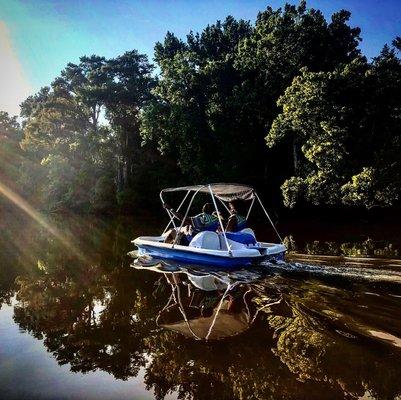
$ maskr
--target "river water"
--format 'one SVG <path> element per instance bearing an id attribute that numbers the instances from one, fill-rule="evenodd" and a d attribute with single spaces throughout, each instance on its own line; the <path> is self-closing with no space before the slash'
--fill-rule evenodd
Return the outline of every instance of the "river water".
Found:
<path id="1" fill-rule="evenodd" d="M 229 272 L 146 260 L 135 261 L 126 254 L 133 249 L 130 240 L 137 236 L 159 232 L 163 225 L 152 217 L 101 219 L 69 215 L 33 218 L 15 212 L 1 214 L 0 228 L 0 399 L 176 399 L 401 399 L 401 248 L 398 224 L 340 224 L 329 226 L 320 221 L 290 221 L 279 226 L 292 252 L 285 263 L 271 264 Z M 257 233 L 263 234 L 263 225 L 258 225 Z"/>

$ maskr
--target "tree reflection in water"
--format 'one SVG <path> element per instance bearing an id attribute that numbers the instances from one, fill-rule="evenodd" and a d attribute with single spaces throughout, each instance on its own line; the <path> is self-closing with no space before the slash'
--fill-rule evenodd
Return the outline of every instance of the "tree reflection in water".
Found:
<path id="1" fill-rule="evenodd" d="M 88 264 L 67 254 L 55 241 L 42 241 L 34 272 L 18 276 L 14 319 L 22 329 L 41 339 L 60 364 L 69 364 L 72 371 L 85 373 L 99 369 L 112 374 L 115 378 L 124 380 L 136 376 L 143 367 L 145 384 L 160 400 L 173 391 L 181 398 L 208 399 L 212 396 L 219 399 L 322 399 L 357 398 L 365 395 L 380 399 L 393 399 L 401 395 L 401 362 L 401 322 L 398 317 L 401 303 L 399 288 L 375 284 L 327 278 L 296 277 L 289 274 L 256 271 L 227 274 L 215 272 L 208 275 L 198 269 L 167 266 L 139 270 L 129 267 L 129 261 L 121 257 L 129 249 L 117 223 L 106 236 L 103 229 L 79 233 L 83 249 L 90 260 Z"/>

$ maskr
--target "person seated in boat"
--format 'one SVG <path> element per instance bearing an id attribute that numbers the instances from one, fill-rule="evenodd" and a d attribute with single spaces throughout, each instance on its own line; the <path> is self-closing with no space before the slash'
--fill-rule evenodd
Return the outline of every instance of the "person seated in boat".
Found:
<path id="1" fill-rule="evenodd" d="M 184 236 L 185 238 L 181 238 L 180 242 L 183 244 L 188 244 L 194 235 L 202 231 L 216 231 L 219 224 L 218 217 L 214 211 L 213 213 L 213 205 L 210 203 L 205 203 L 202 208 L 202 212 L 201 213 L 191 217 L 186 217 L 184 221 L 183 226 L 179 232 L 176 231 L 180 228 L 170 230 L 167 234 L 165 241 L 166 243 L 170 243 L 174 242 L 176 235 Z M 177 219 L 182 222 L 184 218 L 181 214 L 177 212 L 166 204 L 164 204 L 163 207 L 169 210 L 172 215 Z"/>
<path id="2" fill-rule="evenodd" d="M 217 211 L 213 211 L 213 205 L 210 203 L 205 203 L 202 208 L 202 212 L 195 216 L 190 218 L 190 223 L 194 230 L 194 234 L 202 231 L 216 231 L 219 225 L 218 216 L 216 212 Z"/>
<path id="3" fill-rule="evenodd" d="M 245 216 L 245 205 L 243 201 L 237 200 L 235 201 L 229 202 L 229 210 L 230 214 L 228 220 L 226 228 L 226 232 L 237 232 L 247 227 L 247 220 Z"/>

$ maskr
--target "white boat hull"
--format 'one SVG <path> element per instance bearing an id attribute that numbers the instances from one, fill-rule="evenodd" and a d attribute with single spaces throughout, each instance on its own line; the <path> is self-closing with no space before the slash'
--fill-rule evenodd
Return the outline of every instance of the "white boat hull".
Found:
<path id="1" fill-rule="evenodd" d="M 281 244 L 262 243 L 260 242 L 253 246 L 245 246 L 230 250 L 222 250 L 199 248 L 174 244 L 164 243 L 164 236 L 158 236 L 156 237 L 139 237 L 132 242 L 137 246 L 139 255 L 148 255 L 157 258 L 173 260 L 179 262 L 191 264 L 196 264 L 226 267 L 237 267 L 257 264 L 265 260 L 283 260 L 286 250 L 285 246 Z"/>

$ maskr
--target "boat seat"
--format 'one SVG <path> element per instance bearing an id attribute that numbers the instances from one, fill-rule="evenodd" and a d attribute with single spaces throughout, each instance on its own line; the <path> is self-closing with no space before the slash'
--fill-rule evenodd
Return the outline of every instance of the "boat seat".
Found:
<path id="1" fill-rule="evenodd" d="M 227 238 L 233 241 L 244 244 L 245 245 L 254 245 L 256 244 L 256 240 L 254 235 L 242 231 L 240 232 L 226 232 L 226 234 Z"/>
<path id="2" fill-rule="evenodd" d="M 194 237 L 189 244 L 190 247 L 203 248 L 203 249 L 216 250 L 221 250 L 219 237 L 216 232 L 208 231 L 203 231 L 194 236 Z"/>
<path id="3" fill-rule="evenodd" d="M 256 237 L 256 236 L 254 232 L 251 228 L 245 228 L 240 231 L 238 232 L 243 233 L 249 234 L 252 235 L 255 239 Z"/>

